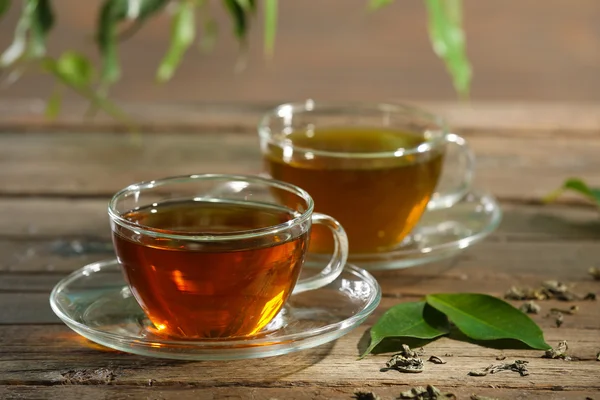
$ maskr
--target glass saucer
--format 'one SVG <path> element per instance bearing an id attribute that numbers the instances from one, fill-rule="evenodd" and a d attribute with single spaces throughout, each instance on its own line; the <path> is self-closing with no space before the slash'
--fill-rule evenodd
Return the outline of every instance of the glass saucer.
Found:
<path id="1" fill-rule="evenodd" d="M 387 252 L 368 254 L 351 254 L 348 261 L 366 270 L 386 270 L 408 268 L 452 257 L 466 248 L 486 237 L 496 229 L 501 221 L 502 213 L 498 203 L 492 195 L 472 192 L 468 194 L 461 200 L 451 207 L 442 209 L 428 210 L 423 214 L 419 223 L 407 238 L 394 250 Z M 323 262 L 320 256 L 316 260 Z M 352 246 L 350 242 L 350 251 Z"/>
<path id="2" fill-rule="evenodd" d="M 50 303 L 55 314 L 72 329 L 89 340 L 113 349 L 136 354 L 164 358 L 188 360 L 223 360 L 244 359 L 275 356 L 319 346 L 343 336 L 362 323 L 376 309 L 381 297 L 381 290 L 377 282 L 368 272 L 349 264 L 335 281 L 323 288 L 293 295 L 284 308 L 261 334 L 251 338 L 183 340 L 166 339 L 153 333 L 153 327 L 137 303 L 124 279 L 119 265 L 116 260 L 88 264 L 57 283 L 50 296 Z M 308 263 L 302 272 L 306 274 L 314 274 L 313 267 L 323 268 L 323 264 Z"/>

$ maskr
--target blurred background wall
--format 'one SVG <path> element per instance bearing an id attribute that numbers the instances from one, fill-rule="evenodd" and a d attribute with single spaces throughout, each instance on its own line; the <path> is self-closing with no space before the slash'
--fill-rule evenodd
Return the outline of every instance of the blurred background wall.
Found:
<path id="1" fill-rule="evenodd" d="M 143 102 L 198 101 L 205 102 L 237 102 L 242 101 L 275 102 L 308 98 L 327 99 L 370 100 L 374 99 L 451 100 L 456 98 L 442 63 L 433 55 L 427 34 L 424 0 L 398 0 L 383 10 L 373 13 L 366 11 L 367 0 L 280 0 L 279 22 L 275 53 L 272 61 L 265 60 L 262 49 L 262 19 L 260 13 L 251 30 L 245 70 L 234 73 L 239 54 L 229 18 L 224 13 L 219 1 L 211 0 L 219 26 L 218 40 L 212 53 L 206 54 L 193 47 L 172 82 L 163 86 L 154 83 L 155 70 L 168 45 L 169 21 L 166 15 L 154 20 L 133 38 L 123 44 L 120 53 L 124 69 L 123 80 L 112 90 L 112 96 L 120 100 Z M 469 55 L 474 68 L 472 100 L 600 101 L 600 0 L 464 0 Z M 63 49 L 76 48 L 95 55 L 92 33 L 100 0 L 53 0 L 58 22 L 49 44 L 51 54 L 59 54 Z M 29 74 L 16 83 L 0 91 L 0 99 L 46 98 L 52 89 L 52 79 L 43 75 Z M 11 13 L 0 22 L 0 46 L 4 49 L 10 43 L 18 14 L 19 1 L 15 0 Z"/>

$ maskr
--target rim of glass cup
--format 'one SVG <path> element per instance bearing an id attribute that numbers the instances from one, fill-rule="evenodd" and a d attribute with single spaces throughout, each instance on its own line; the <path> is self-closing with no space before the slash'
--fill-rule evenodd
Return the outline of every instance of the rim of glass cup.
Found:
<path id="1" fill-rule="evenodd" d="M 311 217 L 314 209 L 314 203 L 312 197 L 304 190 L 294 185 L 278 180 L 252 175 L 206 174 L 194 174 L 168 177 L 156 180 L 138 182 L 130 185 L 117 192 L 108 203 L 108 214 L 112 221 L 125 228 L 133 230 L 137 233 L 159 238 L 166 238 L 175 240 L 198 241 L 222 241 L 246 239 L 278 233 L 286 230 L 295 225 L 303 223 Z M 216 233 L 208 235 L 200 235 L 168 233 L 163 230 L 132 222 L 122 217 L 116 209 L 117 202 L 122 198 L 132 193 L 176 183 L 183 183 L 197 181 L 217 181 L 222 180 L 227 182 L 234 181 L 243 181 L 260 184 L 294 193 L 306 201 L 307 208 L 303 213 L 284 223 L 263 228 L 244 230 L 237 233 Z"/>
<path id="2" fill-rule="evenodd" d="M 260 120 L 258 126 L 259 137 L 271 144 L 281 147 L 290 147 L 296 150 L 313 153 L 313 155 L 344 158 L 382 158 L 401 157 L 430 151 L 446 143 L 446 138 L 450 133 L 444 119 L 417 107 L 399 103 L 338 102 L 316 102 L 310 99 L 303 102 L 293 102 L 281 104 L 267 112 Z M 409 148 L 400 148 L 394 151 L 376 152 L 341 152 L 329 151 L 294 145 L 291 141 L 284 139 L 274 139 L 270 126 L 272 118 L 289 118 L 296 114 L 306 114 L 324 112 L 334 112 L 351 114 L 353 110 L 378 112 L 411 114 L 426 119 L 439 127 L 438 134 L 415 147 Z"/>

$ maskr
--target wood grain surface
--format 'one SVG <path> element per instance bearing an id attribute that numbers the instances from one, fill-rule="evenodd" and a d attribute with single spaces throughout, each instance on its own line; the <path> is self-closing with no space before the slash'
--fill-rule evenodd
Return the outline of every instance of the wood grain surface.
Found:
<path id="1" fill-rule="evenodd" d="M 559 329 L 547 315 L 549 309 L 566 305 L 557 301 L 541 301 L 542 313 L 533 317 L 542 328 L 549 343 L 568 340 L 574 361 L 541 359 L 541 351 L 495 349 L 444 338 L 424 347 L 427 355 L 450 355 L 443 366 L 428 363 L 422 374 L 381 373 L 387 355 L 375 355 L 356 361 L 369 326 L 390 306 L 434 292 L 475 291 L 501 296 L 511 285 L 537 285 L 547 279 L 559 279 L 572 284 L 579 293 L 600 293 L 600 282 L 592 280 L 586 269 L 600 263 L 600 221 L 597 210 L 570 196 L 554 205 L 541 205 L 540 198 L 568 176 L 579 175 L 600 184 L 600 136 L 600 105 L 545 105 L 476 104 L 471 106 L 435 103 L 430 107 L 449 117 L 456 131 L 465 135 L 477 155 L 477 187 L 492 192 L 500 199 L 504 213 L 503 223 L 493 235 L 452 259 L 408 270 L 375 273 L 385 295 L 380 306 L 366 323 L 337 341 L 305 351 L 267 359 L 227 362 L 187 362 L 152 359 L 113 351 L 87 341 L 62 324 L 49 308 L 48 293 L 63 276 L 87 263 L 112 257 L 106 206 L 111 193 L 134 181 L 175 174 L 210 172 L 258 172 L 261 166 L 254 126 L 264 107 L 167 107 L 162 113 L 131 106 L 138 114 L 151 116 L 144 123 L 156 129 L 135 137 L 112 125 L 81 124 L 75 118 L 52 125 L 26 116 L 21 105 L 0 103 L 0 134 L 0 399 L 351 399 L 356 391 L 371 391 L 389 400 L 411 387 L 432 384 L 465 400 L 476 394 L 501 399 L 575 399 L 596 398 L 600 392 L 600 362 L 594 360 L 600 348 L 600 309 L 598 302 L 579 301 L 579 314 L 567 316 Z M 468 371 L 493 364 L 497 356 L 530 361 L 530 376 L 523 377 L 509 372 L 482 377 L 467 376 Z"/>

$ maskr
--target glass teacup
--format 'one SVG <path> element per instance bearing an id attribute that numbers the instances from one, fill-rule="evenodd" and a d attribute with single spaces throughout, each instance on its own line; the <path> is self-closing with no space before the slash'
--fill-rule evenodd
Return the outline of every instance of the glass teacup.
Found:
<path id="1" fill-rule="evenodd" d="M 315 199 L 315 209 L 333 216 L 343 225 L 349 237 L 350 254 L 363 255 L 385 253 L 397 249 L 419 221 L 426 209 L 450 207 L 457 202 L 468 192 L 473 174 L 474 158 L 464 139 L 450 132 L 441 118 L 418 109 L 400 104 L 338 104 L 316 103 L 310 100 L 304 103 L 280 105 L 266 114 L 260 122 L 258 130 L 266 171 L 272 178 L 288 182 L 305 189 Z M 323 230 L 315 229 L 312 234 L 311 251 L 320 252 L 330 251 L 332 243 Z M 448 143 L 459 147 L 457 170 L 444 167 Z M 444 168 L 444 178 L 440 179 Z"/>
<path id="2" fill-rule="evenodd" d="M 347 237 L 339 223 L 329 216 L 313 212 L 313 200 L 307 192 L 291 184 L 260 177 L 206 174 L 170 178 L 133 184 L 114 195 L 108 209 L 117 257 L 133 294 L 159 334 L 179 338 L 226 338 L 254 336 L 261 333 L 279 312 L 291 294 L 320 288 L 334 281 L 342 271 L 348 255 Z M 325 225 L 332 232 L 335 244 L 331 260 L 317 275 L 297 280 L 306 256 L 312 223 Z"/>

